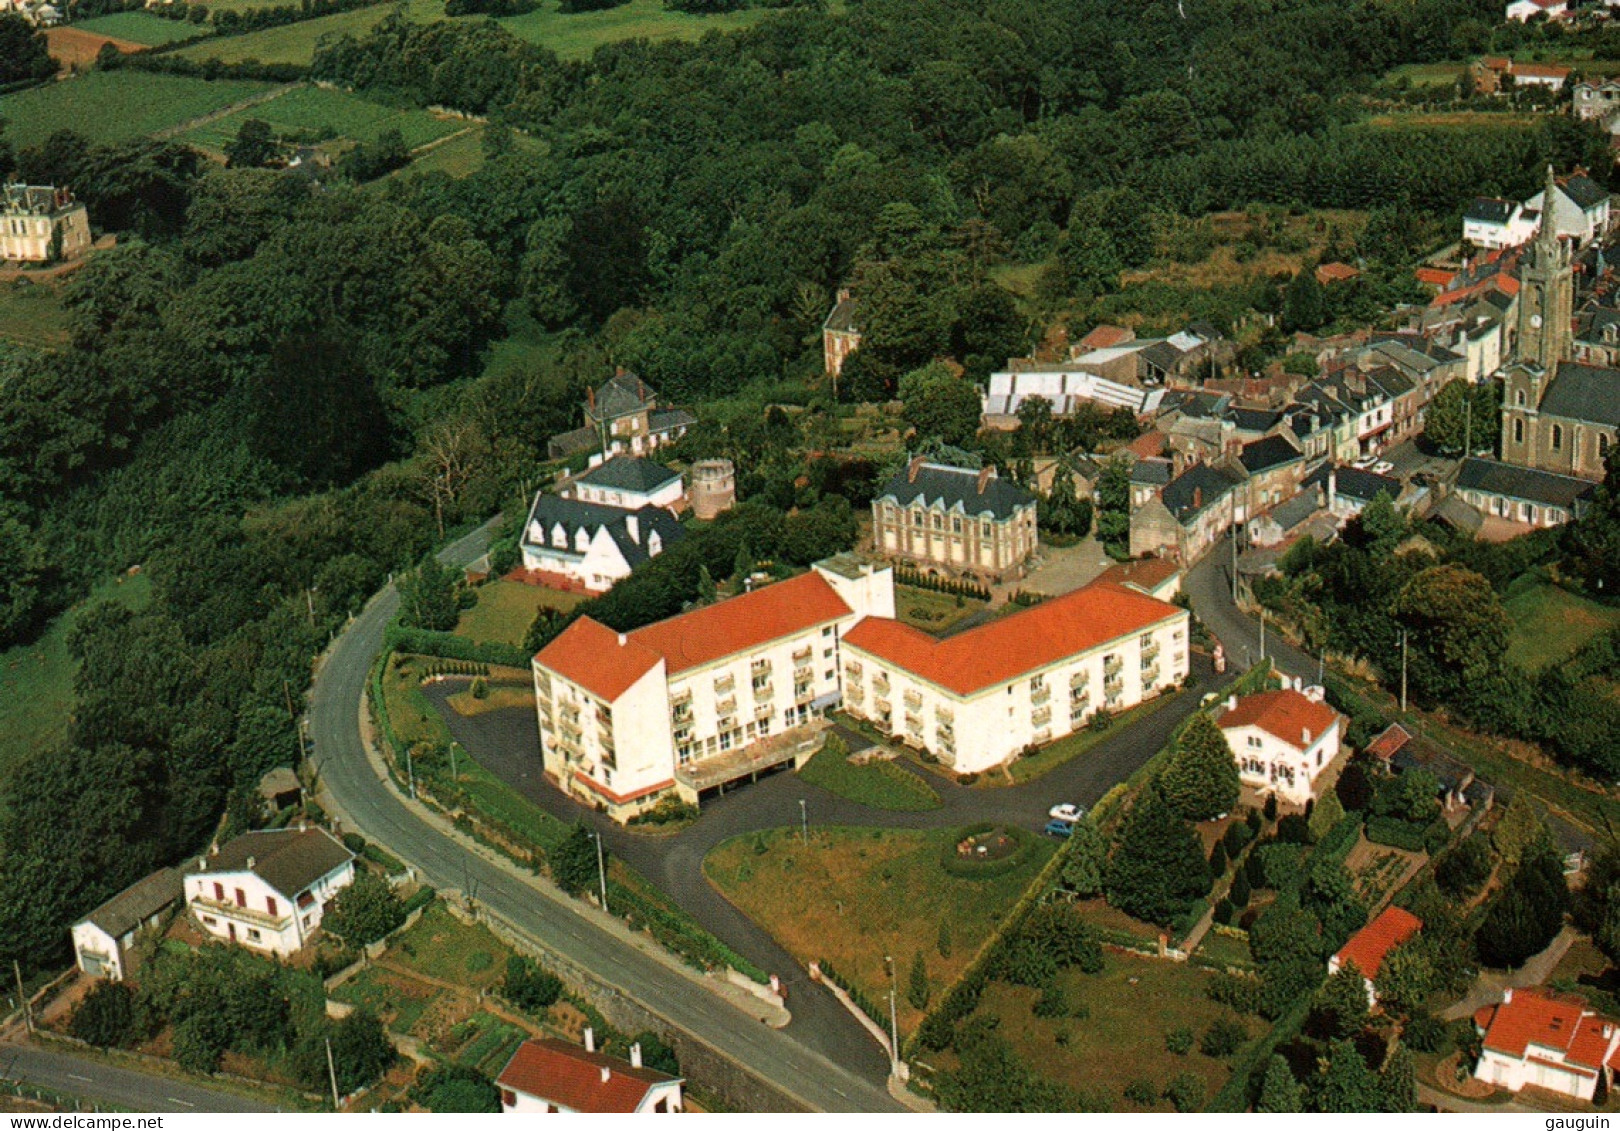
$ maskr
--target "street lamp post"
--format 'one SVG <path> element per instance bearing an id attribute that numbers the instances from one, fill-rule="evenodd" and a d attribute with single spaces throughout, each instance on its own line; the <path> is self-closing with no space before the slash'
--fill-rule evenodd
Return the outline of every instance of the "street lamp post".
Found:
<path id="1" fill-rule="evenodd" d="M 801 809 L 801 833 L 803 842 L 807 847 L 808 841 L 807 810 L 807 801 L 802 798 L 798 801 Z"/>
<path id="2" fill-rule="evenodd" d="M 417 792 L 414 777 L 413 747 L 407 745 L 407 766 L 410 796 L 413 800 L 417 800 Z"/>
<path id="3" fill-rule="evenodd" d="M 891 1076 L 897 1076 L 899 1071 L 899 1054 L 897 1022 L 896 975 L 893 957 L 886 955 L 885 960 L 890 977 L 889 1000 L 891 1020 Z"/>
<path id="4" fill-rule="evenodd" d="M 600 832 L 593 832 L 593 836 L 596 842 L 599 872 L 599 882 L 601 901 L 604 912 L 610 912 L 608 903 L 605 879 L 605 861 L 602 840 Z"/>

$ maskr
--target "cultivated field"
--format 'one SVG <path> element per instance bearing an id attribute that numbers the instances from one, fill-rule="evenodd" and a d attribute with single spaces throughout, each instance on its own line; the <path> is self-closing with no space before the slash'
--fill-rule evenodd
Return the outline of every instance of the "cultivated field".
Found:
<path id="1" fill-rule="evenodd" d="M 200 37 L 206 34 L 206 29 L 185 21 L 171 20 L 139 11 L 127 11 L 114 13 L 75 23 L 72 27 L 52 30 L 77 30 L 140 45 L 153 47 Z"/>
<path id="2" fill-rule="evenodd" d="M 154 133 L 232 105 L 271 87 L 271 84 L 173 76 L 127 71 L 97 72 L 0 97 L 0 116 L 7 120 L 7 137 L 17 148 L 40 143 L 56 130 L 73 129 L 94 143 L 114 143 Z"/>
<path id="3" fill-rule="evenodd" d="M 385 130 L 399 129 L 408 147 L 416 147 L 466 128 L 466 123 L 415 109 L 402 109 L 381 104 L 345 92 L 314 87 L 301 87 L 274 99 L 228 114 L 180 135 L 181 140 L 218 153 L 235 136 L 244 120 L 259 119 L 268 122 L 279 135 L 303 131 L 312 137 L 323 134 L 371 143 Z"/>
<path id="4" fill-rule="evenodd" d="M 1587 599 L 1548 583 L 1537 583 L 1521 588 L 1515 584 L 1504 604 L 1513 624 L 1509 635 L 1508 658 L 1532 672 L 1566 659 L 1591 639 L 1620 622 L 1620 610 Z"/>
<path id="5" fill-rule="evenodd" d="M 111 43 L 121 52 L 132 53 L 145 49 L 143 44 L 116 38 L 75 27 L 56 27 L 45 30 L 49 54 L 65 68 L 72 70 L 84 70 L 90 68 L 104 45 Z"/>
<path id="6" fill-rule="evenodd" d="M 499 21 L 516 36 L 548 48 L 569 59 L 586 58 L 602 44 L 637 38 L 653 40 L 696 40 L 709 31 L 728 31 L 752 25 L 767 14 L 761 8 L 710 16 L 699 16 L 664 9 L 661 0 L 636 0 L 608 10 L 571 14 L 557 12 L 554 0 L 543 0 L 539 10 Z M 442 0 L 405 0 L 399 5 L 383 4 L 262 31 L 195 44 L 180 50 L 181 56 L 198 60 L 217 58 L 228 63 L 254 59 L 262 62 L 308 64 L 323 37 L 360 36 L 396 10 L 403 10 L 410 20 L 421 23 L 444 20 Z"/>

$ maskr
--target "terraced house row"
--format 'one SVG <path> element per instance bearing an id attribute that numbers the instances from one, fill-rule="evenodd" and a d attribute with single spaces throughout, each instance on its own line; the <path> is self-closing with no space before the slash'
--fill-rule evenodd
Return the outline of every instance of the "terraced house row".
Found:
<path id="1" fill-rule="evenodd" d="M 1104 581 L 942 640 L 896 621 L 892 569 L 846 556 L 818 563 L 806 574 L 623 634 L 582 616 L 538 654 L 533 663 L 544 770 L 560 787 L 625 821 L 671 795 L 693 804 L 735 782 L 798 764 L 820 747 L 828 710 L 841 705 L 908 745 L 929 751 L 954 770 L 978 772 L 1079 728 L 1097 711 L 1125 709 L 1181 682 L 1188 670 L 1188 613 L 1128 586 Z"/>

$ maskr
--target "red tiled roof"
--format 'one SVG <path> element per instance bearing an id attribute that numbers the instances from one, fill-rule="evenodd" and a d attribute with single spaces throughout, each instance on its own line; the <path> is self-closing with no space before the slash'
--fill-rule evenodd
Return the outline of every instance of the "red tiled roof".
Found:
<path id="1" fill-rule="evenodd" d="M 498 1077 L 496 1084 L 581 1113 L 634 1113 L 652 1086 L 679 1079 L 649 1069 L 632 1067 L 627 1061 L 593 1052 L 554 1038 L 529 1039 L 520 1045 Z M 608 1069 L 607 1080 L 602 1079 L 602 1069 Z"/>
<path id="2" fill-rule="evenodd" d="M 1359 270 L 1351 265 L 1340 262 L 1332 262 L 1317 266 L 1315 273 L 1318 282 L 1325 284 L 1330 282 L 1343 281 L 1355 278 L 1361 274 Z"/>
<path id="3" fill-rule="evenodd" d="M 660 654 L 588 617 L 581 617 L 570 625 L 536 655 L 536 662 L 608 702 L 614 701 L 658 663 Z"/>
<path id="4" fill-rule="evenodd" d="M 1098 581 L 1150 590 L 1158 586 L 1180 572 L 1180 566 L 1172 560 L 1156 557 L 1150 557 L 1116 564 L 1099 576 Z"/>
<path id="5" fill-rule="evenodd" d="M 1366 752 L 1370 755 L 1385 761 L 1390 759 L 1412 739 L 1412 735 L 1397 723 L 1392 723 L 1367 745 Z"/>
<path id="6" fill-rule="evenodd" d="M 1402 908 L 1391 905 L 1369 924 L 1354 934 L 1335 955 L 1342 967 L 1353 961 L 1364 978 L 1375 979 L 1383 961 L 1393 949 L 1419 931 L 1423 923 L 1417 917 Z"/>
<path id="7" fill-rule="evenodd" d="M 1292 689 L 1284 689 L 1257 693 L 1239 698 L 1235 707 L 1224 712 L 1218 719 L 1218 724 L 1223 730 L 1247 726 L 1257 726 L 1284 742 L 1299 749 L 1305 749 L 1333 725 L 1339 715 L 1325 703 L 1315 701 Z"/>
<path id="8" fill-rule="evenodd" d="M 1078 341 L 1077 346 L 1086 350 L 1106 349 L 1134 339 L 1134 332 L 1126 328 L 1105 324 L 1099 324 Z"/>
<path id="9" fill-rule="evenodd" d="M 1417 268 L 1414 273 L 1418 282 L 1430 285 L 1444 287 L 1449 285 L 1456 277 L 1456 271 L 1441 268 L 1424 266 Z"/>
<path id="10" fill-rule="evenodd" d="M 1475 1016 L 1476 1024 L 1485 1029 L 1484 1047 L 1515 1057 L 1525 1057 L 1530 1045 L 1563 1051 L 1569 1064 L 1559 1067 L 1580 1066 L 1595 1068 L 1602 1065 L 1611 1040 L 1603 1036 L 1603 1028 L 1616 1023 L 1586 1010 L 1581 999 L 1566 999 L 1530 990 L 1513 990 L 1511 1000 L 1479 1011 Z"/>
<path id="11" fill-rule="evenodd" d="M 1118 638 L 1138 633 L 1181 612 L 1177 607 L 1101 579 L 1085 587 L 942 640 L 891 619 L 867 617 L 844 635 L 844 644 L 895 664 L 908 672 L 959 695 L 969 695 Z"/>
<path id="12" fill-rule="evenodd" d="M 629 634 L 631 641 L 664 657 L 670 676 L 847 616 L 853 611 L 819 573 L 812 571 L 703 608 L 640 628 Z"/>
<path id="13" fill-rule="evenodd" d="M 1162 432 L 1152 430 L 1142 434 L 1125 446 L 1124 450 L 1131 452 L 1140 458 L 1154 458 L 1162 455 L 1166 448 L 1168 437 Z"/>
<path id="14" fill-rule="evenodd" d="M 1515 62 L 1512 67 L 1510 73 L 1516 76 L 1523 76 L 1561 78 L 1565 78 L 1572 72 L 1570 67 L 1551 64 L 1521 63 Z"/>

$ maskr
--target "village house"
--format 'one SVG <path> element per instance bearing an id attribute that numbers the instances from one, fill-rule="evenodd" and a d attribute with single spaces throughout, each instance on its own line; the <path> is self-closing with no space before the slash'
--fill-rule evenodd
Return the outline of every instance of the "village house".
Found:
<path id="1" fill-rule="evenodd" d="M 578 587 L 592 593 L 605 592 L 639 566 L 685 536 L 685 530 L 665 507 L 647 504 L 635 510 L 542 493 L 537 494 L 529 512 L 519 544 L 524 570 L 554 577 L 559 588 Z"/>
<path id="2" fill-rule="evenodd" d="M 1130 513 L 1130 556 L 1169 556 L 1186 567 L 1198 561 L 1232 526 L 1234 512 L 1239 504 L 1239 489 L 1246 480 L 1242 472 L 1222 465 L 1202 463 L 1191 466 Z"/>
<path id="3" fill-rule="evenodd" d="M 839 700 L 839 640 L 862 616 L 894 616 L 893 569 L 846 557 L 818 563 L 809 572 L 625 633 L 618 633 L 587 616 L 580 617 L 536 655 L 533 664 L 544 773 L 565 792 L 602 808 L 622 822 L 673 794 L 691 804 L 735 781 L 799 763 L 819 746 L 818 719 Z"/>
<path id="4" fill-rule="evenodd" d="M 697 420 L 691 413 L 680 409 L 660 409 L 657 392 L 636 376 L 620 367 L 610 380 L 588 391 L 584 427 L 551 438 L 548 444 L 548 458 L 565 459 L 587 452 L 599 452 L 607 456 L 623 453 L 641 456 L 680 439 Z"/>
<path id="5" fill-rule="evenodd" d="M 331 900 L 354 881 L 354 854 L 325 829 L 300 825 L 294 827 L 245 833 L 197 858 L 185 870 L 185 897 L 189 912 L 210 936 L 282 957 L 301 949 L 318 929 Z"/>
<path id="6" fill-rule="evenodd" d="M 1524 206 L 1514 201 L 1496 198 L 1476 197 L 1465 211 L 1463 217 L 1462 239 L 1465 244 L 1481 249 L 1503 249 L 1516 246 L 1529 240 L 1535 234 L 1538 218 L 1536 214 L 1527 214 Z"/>
<path id="7" fill-rule="evenodd" d="M 1097 711 L 1119 712 L 1179 685 L 1189 670 L 1188 612 L 1139 590 L 1103 580 L 941 640 L 889 617 L 867 617 L 843 634 L 843 708 L 904 743 L 925 750 L 956 772 L 981 772 L 1083 728 Z"/>
<path id="8" fill-rule="evenodd" d="M 1541 16 L 1549 20 L 1563 19 L 1568 13 L 1568 0 L 1512 0 L 1506 5 L 1505 12 L 1506 19 L 1519 22 L 1527 22 L 1534 17 Z"/>
<path id="9" fill-rule="evenodd" d="M 1375 1008 L 1378 1000 L 1375 985 L 1376 979 L 1390 953 L 1417 934 L 1422 929 L 1422 920 L 1403 908 L 1390 904 L 1376 918 L 1356 932 L 1329 960 L 1328 971 L 1331 976 L 1352 963 L 1364 979 L 1369 1008 Z"/>
<path id="10" fill-rule="evenodd" d="M 182 871 L 175 868 L 163 868 L 138 881 L 99 906 L 71 928 L 71 935 L 77 966 L 87 977 L 123 980 L 135 972 L 149 947 L 154 946 L 183 897 Z"/>
<path id="11" fill-rule="evenodd" d="M 1356 516 L 1379 495 L 1385 495 L 1392 503 L 1401 504 L 1406 494 L 1405 486 L 1400 479 L 1352 467 L 1324 464 L 1309 474 L 1303 482 L 1302 488 L 1315 488 L 1322 497 L 1322 507 L 1338 520 L 1347 520 Z"/>
<path id="12" fill-rule="evenodd" d="M 0 263 L 50 263 L 77 258 L 91 248 L 92 238 L 88 210 L 66 188 L 13 184 L 5 186 L 0 198 Z"/>
<path id="13" fill-rule="evenodd" d="M 1321 688 L 1301 689 L 1291 686 L 1240 697 L 1231 695 L 1217 720 L 1237 763 L 1241 782 L 1264 795 L 1274 795 L 1282 802 L 1302 806 L 1317 796 L 1316 780 L 1340 753 L 1342 717 L 1326 704 Z"/>
<path id="14" fill-rule="evenodd" d="M 925 571 L 997 581 L 1021 575 L 1025 563 L 1038 546 L 1036 497 L 998 476 L 993 466 L 980 469 L 955 467 L 916 457 L 881 489 L 872 502 L 874 552 L 910 564 Z"/>
<path id="15" fill-rule="evenodd" d="M 610 457 L 574 477 L 558 491 L 564 497 L 581 501 L 631 510 L 652 506 L 678 511 L 683 506 L 685 495 L 680 473 L 649 459 L 623 454 Z"/>
<path id="16" fill-rule="evenodd" d="M 1576 117 L 1582 120 L 1606 121 L 1620 106 L 1620 82 L 1606 78 L 1586 80 L 1577 83 L 1573 89 L 1572 104 Z"/>
<path id="17" fill-rule="evenodd" d="M 1606 234 L 1610 226 L 1611 206 L 1609 193 L 1580 170 L 1565 178 L 1552 178 L 1549 168 L 1549 186 L 1525 202 L 1525 210 L 1540 213 L 1540 227 L 1546 227 L 1549 193 L 1551 201 L 1552 231 L 1561 238 L 1573 240 L 1578 247 L 1584 247 Z"/>
<path id="18" fill-rule="evenodd" d="M 1393 723 L 1367 744 L 1366 754 L 1385 767 L 1386 772 L 1395 776 L 1420 770 L 1429 774 L 1436 783 L 1436 798 L 1445 812 L 1454 812 L 1481 803 L 1488 805 L 1494 796 L 1494 790 L 1477 779 L 1472 767 L 1452 755 L 1436 743 L 1421 735 L 1414 734 L 1398 723 Z"/>
<path id="19" fill-rule="evenodd" d="M 861 333 L 856 319 L 857 307 L 849 287 L 842 287 L 837 291 L 836 301 L 823 326 L 824 372 L 834 380 L 840 376 L 845 360 L 860 347 Z"/>
<path id="20" fill-rule="evenodd" d="M 1474 1014 L 1474 1024 L 1482 1039 L 1482 1051 L 1474 1070 L 1474 1078 L 1513 1092 L 1534 1086 L 1588 1101 L 1593 1099 L 1600 1079 L 1609 1085 L 1620 1058 L 1620 1024 L 1589 1009 L 1581 999 L 1558 997 L 1542 990 L 1506 988 L 1500 1004 L 1483 1007 Z"/>
<path id="21" fill-rule="evenodd" d="M 555 1038 L 532 1038 L 520 1044 L 496 1079 L 503 1114 L 584 1113 L 658 1113 L 683 1111 L 682 1079 L 647 1068 L 642 1063 L 641 1045 L 632 1044 L 628 1061 L 595 1051 L 593 1029 L 585 1029 L 583 1048 Z"/>
<path id="22" fill-rule="evenodd" d="M 1457 471 L 1453 497 L 1462 499 L 1481 514 L 1532 528 L 1558 526 L 1583 514 L 1597 486 L 1593 480 L 1515 466 L 1486 458 L 1470 457 L 1462 461 Z"/>
<path id="23" fill-rule="evenodd" d="M 1047 402 L 1055 418 L 1068 418 L 1087 404 L 1106 410 L 1124 408 L 1138 415 L 1155 411 L 1163 395 L 1163 389 L 1144 389 L 1125 380 L 1112 380 L 1095 372 L 1075 368 L 1070 365 L 1000 371 L 992 373 L 981 397 L 981 416 L 984 427 L 1005 431 L 1019 428 L 1018 408 L 1028 400 L 1039 398 Z M 1125 368 L 1134 371 L 1134 364 Z M 1121 352 L 1128 347 L 1116 347 Z"/>

